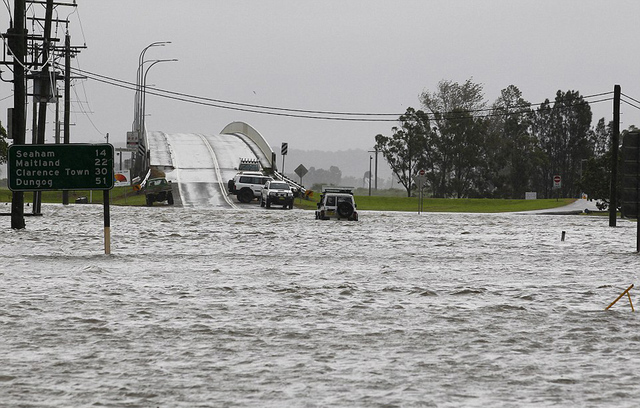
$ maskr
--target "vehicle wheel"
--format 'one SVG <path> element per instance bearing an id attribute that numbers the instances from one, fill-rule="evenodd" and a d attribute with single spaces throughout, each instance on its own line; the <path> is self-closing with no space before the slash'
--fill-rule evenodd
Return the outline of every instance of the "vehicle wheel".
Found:
<path id="1" fill-rule="evenodd" d="M 149 195 L 147 195 L 146 198 L 146 205 L 148 206 L 152 206 L 153 204 L 153 200 L 154 202 L 153 196 Z"/>
<path id="2" fill-rule="evenodd" d="M 174 204 L 174 200 L 173 195 L 170 191 L 167 196 L 167 202 L 169 205 L 173 205 Z"/>
<path id="3" fill-rule="evenodd" d="M 270 208 L 271 207 L 271 203 L 268 197 L 266 200 L 266 208 Z"/>
<path id="4" fill-rule="evenodd" d="M 288 207 L 289 209 L 293 209 L 293 202 L 291 202 Z"/>
<path id="5" fill-rule="evenodd" d="M 265 203 L 261 195 L 260 200 L 260 205 L 261 207 L 265 207 Z"/>
<path id="6" fill-rule="evenodd" d="M 252 190 L 248 188 L 244 188 L 239 191 L 239 192 L 237 196 L 239 201 L 243 203 L 247 203 L 251 202 L 254 198 L 254 194 Z"/>
<path id="7" fill-rule="evenodd" d="M 354 209 L 352 205 L 350 203 L 346 202 L 342 202 L 338 204 L 337 208 L 337 212 L 340 217 L 347 218 L 351 217 L 353 213 Z"/>
<path id="8" fill-rule="evenodd" d="M 232 179 L 228 181 L 228 189 L 229 193 L 234 193 L 235 188 L 235 184 L 233 179 Z"/>

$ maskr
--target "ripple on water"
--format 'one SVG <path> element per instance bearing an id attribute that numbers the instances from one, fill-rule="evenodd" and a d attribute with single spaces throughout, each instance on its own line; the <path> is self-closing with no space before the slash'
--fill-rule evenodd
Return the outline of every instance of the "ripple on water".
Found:
<path id="1" fill-rule="evenodd" d="M 636 279 L 636 256 L 621 243 L 635 241 L 635 223 L 622 222 L 616 230 L 590 217 L 576 217 L 561 226 L 569 238 L 561 244 L 557 226 L 567 218 L 522 215 L 377 213 L 365 212 L 358 223 L 321 223 L 309 212 L 228 211 L 115 208 L 112 225 L 113 255 L 105 257 L 99 232 L 83 238 L 102 213 L 94 206 L 44 206 L 45 216 L 32 221 L 26 234 L 0 229 L 0 251 L 9 267 L 0 270 L 0 321 L 3 327 L 0 361 L 0 400 L 11 406 L 37 406 L 45 400 L 53 406 L 444 406 L 633 406 L 640 396 L 636 371 L 639 326 L 624 299 L 606 313 L 603 309 Z M 159 215 L 143 229 L 134 221 L 149 216 L 151 210 Z"/>

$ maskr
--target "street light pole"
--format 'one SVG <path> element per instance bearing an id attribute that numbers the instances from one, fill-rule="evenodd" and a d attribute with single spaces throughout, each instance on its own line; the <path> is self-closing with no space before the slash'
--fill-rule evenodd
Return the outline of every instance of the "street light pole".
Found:
<path id="1" fill-rule="evenodd" d="M 369 168 L 369 196 L 371 196 L 371 192 L 372 186 L 371 187 L 372 172 L 371 174 L 372 168 L 372 161 L 373 157 L 371 156 L 370 155 Z"/>
<path id="2" fill-rule="evenodd" d="M 377 147 L 378 146 L 375 146 L 373 151 L 367 151 L 370 153 L 375 153 L 375 165 L 374 180 L 375 190 L 377 193 L 378 187 L 378 155 L 379 151 Z"/>
<path id="3" fill-rule="evenodd" d="M 148 66 L 144 72 L 142 79 L 142 92 L 141 96 L 142 100 L 141 120 L 141 124 L 140 133 L 141 131 L 140 139 L 145 141 L 144 146 L 148 146 L 146 142 L 146 80 L 148 72 L 153 66 L 159 63 L 166 62 L 172 62 L 179 61 L 176 59 L 162 59 L 154 61 Z M 144 168 L 144 164 L 146 163 L 147 157 L 146 152 L 142 162 Z"/>
<path id="4" fill-rule="evenodd" d="M 141 131 L 144 135 L 146 131 L 145 117 L 146 113 L 146 80 L 148 72 L 153 66 L 159 63 L 166 62 L 174 62 L 179 61 L 176 59 L 162 59 L 158 60 L 154 60 L 146 69 L 143 76 L 142 83 L 142 95 L 141 126 Z M 145 61 L 148 62 L 150 61 Z"/>
<path id="5" fill-rule="evenodd" d="M 141 121 L 140 114 L 142 110 L 141 91 L 143 76 L 142 78 L 144 61 L 144 56 L 147 50 L 152 47 L 159 46 L 164 46 L 171 43 L 170 41 L 160 41 L 158 42 L 154 42 L 145 47 L 141 52 L 139 56 L 139 62 L 136 75 L 136 88 L 134 104 L 134 118 L 133 131 L 140 131 L 140 119 Z"/>

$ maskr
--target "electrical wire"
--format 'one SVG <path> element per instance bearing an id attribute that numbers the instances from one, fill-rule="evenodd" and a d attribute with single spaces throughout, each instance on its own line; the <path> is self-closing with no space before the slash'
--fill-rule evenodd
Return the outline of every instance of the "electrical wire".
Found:
<path id="1" fill-rule="evenodd" d="M 396 122 L 398 117 L 404 114 L 340 112 L 296 109 L 247 104 L 197 96 L 160 89 L 146 89 L 147 94 L 169 99 L 206 106 L 245 112 L 278 116 L 299 118 L 344 121 L 373 122 Z M 526 108 L 526 110 L 519 110 L 512 112 L 505 112 L 503 108 L 487 108 L 483 109 L 448 112 L 441 117 L 452 120 L 466 119 L 470 113 L 489 112 L 483 115 L 471 115 L 475 118 L 483 118 L 527 113 L 531 111 L 532 103 L 527 105 L 515 106 L 510 108 Z M 96 81 L 130 90 L 138 91 L 137 85 L 129 82 L 79 69 L 72 69 L 76 72 Z M 605 98 L 589 102 L 583 99 L 592 98 L 610 94 L 613 92 L 604 92 L 590 95 L 582 96 L 583 101 L 572 105 L 559 107 L 563 109 L 570 109 L 577 105 L 587 105 L 612 100 L 612 98 Z M 393 119 L 380 118 L 376 116 L 394 116 Z M 546 108 L 538 108 L 550 110 L 554 108 L 550 106 Z M 428 114 L 435 117 L 433 113 Z"/>
<path id="2" fill-rule="evenodd" d="M 640 110 L 640 106 L 633 104 L 630 102 L 626 101 L 626 100 L 621 98 L 621 102 L 622 102 L 636 109 Z"/>
<path id="3" fill-rule="evenodd" d="M 637 103 L 640 104 L 640 101 L 633 98 L 623 93 L 621 93 L 621 96 L 623 96 L 627 98 L 632 100 L 632 101 Z"/>
<path id="4" fill-rule="evenodd" d="M 91 118 L 88 112 L 84 109 L 83 104 L 82 102 L 78 102 L 78 106 L 82 114 L 85 115 L 95 130 L 102 136 L 104 136 L 104 133 L 99 129 L 98 128 Z M 77 100 L 80 101 L 79 95 L 78 95 L 75 87 L 72 87 Z"/>
<path id="5" fill-rule="evenodd" d="M 396 122 L 397 118 L 391 119 L 359 118 L 350 117 L 324 116 L 317 116 L 309 114 L 274 112 L 265 111 L 251 108 L 247 108 L 223 105 L 224 101 L 217 103 L 213 99 L 157 89 L 145 89 L 146 94 L 160 97 L 199 105 L 244 112 L 286 117 L 327 120 L 344 121 L 375 122 Z M 118 80 L 100 75 L 77 69 L 71 69 L 82 74 L 93 80 L 126 89 L 137 91 L 136 85 L 126 81 Z M 262 109 L 275 109 L 283 111 L 291 111 L 295 112 L 300 110 L 288 110 L 284 108 L 275 108 L 265 107 Z M 313 113 L 321 113 L 321 111 L 313 111 Z M 349 115 L 355 115 L 353 112 Z"/>
<path id="6" fill-rule="evenodd" d="M 5 5 L 8 11 L 10 20 L 10 26 L 14 25 L 13 24 L 13 17 L 10 5 L 8 2 L 8 0 L 3 0 L 3 2 Z"/>
<path id="7" fill-rule="evenodd" d="M 261 105 L 248 104 L 244 103 L 227 101 L 223 100 L 197 96 L 166 90 L 158 90 L 158 92 L 164 93 L 170 95 L 175 95 L 179 97 L 186 97 L 198 100 L 202 100 L 208 102 L 219 103 L 250 108 L 260 109 L 311 114 L 346 116 L 392 116 L 396 117 L 400 114 L 394 113 L 368 113 L 346 112 L 321 111 L 319 110 L 308 110 L 289 108 L 273 107 Z M 135 87 L 136 85 L 130 82 L 125 81 L 102 75 L 77 69 L 79 73 L 99 77 L 109 81 L 113 81 Z"/>

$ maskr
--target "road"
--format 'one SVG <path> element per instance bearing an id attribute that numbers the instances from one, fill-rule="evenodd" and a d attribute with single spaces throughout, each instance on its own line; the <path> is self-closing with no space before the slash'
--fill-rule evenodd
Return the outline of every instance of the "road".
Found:
<path id="1" fill-rule="evenodd" d="M 226 183 L 234 177 L 240 158 L 260 159 L 261 154 L 251 141 L 239 135 L 222 134 L 218 135 L 189 134 L 185 133 L 171 134 L 160 132 L 148 132 L 148 138 L 151 155 L 151 165 L 165 171 L 167 179 L 178 184 L 182 205 L 189 207 L 224 208 L 234 208 L 237 203 L 235 197 L 227 196 Z"/>

